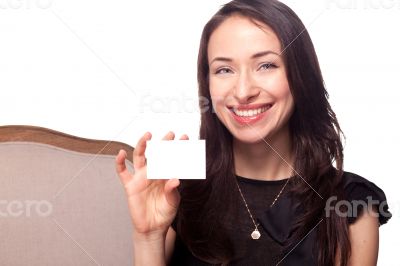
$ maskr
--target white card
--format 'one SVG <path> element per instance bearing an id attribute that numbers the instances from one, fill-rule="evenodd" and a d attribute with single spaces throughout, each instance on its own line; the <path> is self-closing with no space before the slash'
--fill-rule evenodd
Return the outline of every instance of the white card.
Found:
<path id="1" fill-rule="evenodd" d="M 173 140 L 169 141 L 163 140 L 149 140 L 147 143 L 145 154 L 147 161 L 147 179 L 169 179 L 173 178 L 184 179 L 206 179 L 206 163 L 205 140 Z"/>

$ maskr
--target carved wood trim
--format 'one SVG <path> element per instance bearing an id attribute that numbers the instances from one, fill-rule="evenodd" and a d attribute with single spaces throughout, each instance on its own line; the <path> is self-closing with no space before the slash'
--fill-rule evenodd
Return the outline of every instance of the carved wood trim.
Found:
<path id="1" fill-rule="evenodd" d="M 69 150 L 80 152 L 95 154 L 117 155 L 117 154 L 120 149 L 124 149 L 128 154 L 127 159 L 132 162 L 132 156 L 134 148 L 127 144 L 121 142 L 113 141 L 91 139 L 83 138 L 42 127 L 23 125 L 9 125 L 5 126 L 0 126 L 0 142 L 36 142 L 51 145 Z"/>

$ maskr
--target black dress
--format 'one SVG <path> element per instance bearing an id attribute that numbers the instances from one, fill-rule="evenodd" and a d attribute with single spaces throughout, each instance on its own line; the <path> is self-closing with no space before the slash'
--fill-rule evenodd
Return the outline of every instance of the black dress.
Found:
<path id="1" fill-rule="evenodd" d="M 228 265 L 261 265 L 265 266 L 274 265 L 317 265 L 316 260 L 316 249 L 313 245 L 316 237 L 316 230 L 312 230 L 304 238 L 290 253 L 283 250 L 283 244 L 290 234 L 290 223 L 297 214 L 298 210 L 294 210 L 291 198 L 283 194 L 279 198 L 272 207 L 265 207 L 270 205 L 285 183 L 287 179 L 272 181 L 265 181 L 249 179 L 237 176 L 237 180 L 251 212 L 259 224 L 258 228 L 261 234 L 260 239 L 254 240 L 249 236 L 254 229 L 254 225 L 250 217 L 244 204 L 240 205 L 238 210 L 239 214 L 238 219 L 227 225 L 227 231 L 231 232 L 230 236 L 234 245 L 235 257 Z M 353 203 L 356 200 L 381 205 L 379 209 L 379 221 L 380 225 L 386 223 L 391 216 L 386 203 L 386 198 L 384 192 L 376 185 L 364 178 L 352 173 L 344 172 L 344 188 L 346 200 Z M 177 233 L 175 246 L 170 265 L 194 265 L 205 266 L 211 265 L 194 256 L 187 248 Z M 354 223 L 361 212 L 361 204 L 358 204 L 354 210 L 353 216 L 347 218 L 349 223 Z M 174 222 L 172 225 L 176 232 L 176 226 Z"/>

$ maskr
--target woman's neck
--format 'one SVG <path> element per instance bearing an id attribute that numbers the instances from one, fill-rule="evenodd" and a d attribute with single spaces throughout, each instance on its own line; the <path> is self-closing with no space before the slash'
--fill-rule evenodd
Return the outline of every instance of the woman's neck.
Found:
<path id="1" fill-rule="evenodd" d="M 233 148 L 235 169 L 235 173 L 240 176 L 253 179 L 266 180 L 278 180 L 287 178 L 293 175 L 293 157 L 291 141 L 289 130 L 283 130 L 278 134 L 276 134 L 273 138 L 261 140 L 260 142 L 250 144 L 241 142 L 235 139 L 233 141 Z"/>

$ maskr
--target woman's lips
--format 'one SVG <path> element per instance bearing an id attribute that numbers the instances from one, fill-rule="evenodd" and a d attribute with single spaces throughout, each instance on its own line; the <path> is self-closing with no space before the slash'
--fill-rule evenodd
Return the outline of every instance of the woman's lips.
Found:
<path id="1" fill-rule="evenodd" d="M 252 124 L 260 120 L 265 116 L 267 112 L 272 106 L 272 104 L 260 104 L 258 105 L 233 107 L 229 108 L 231 114 L 236 121 L 240 124 Z"/>

